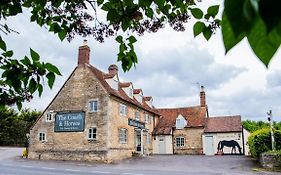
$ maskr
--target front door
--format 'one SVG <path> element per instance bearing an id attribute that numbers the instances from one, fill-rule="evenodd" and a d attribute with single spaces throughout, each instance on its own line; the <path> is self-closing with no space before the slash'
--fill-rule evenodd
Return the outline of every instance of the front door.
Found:
<path id="1" fill-rule="evenodd" d="M 205 136 L 205 155 L 214 155 L 214 147 L 213 140 L 213 136 Z"/>
<path id="2" fill-rule="evenodd" d="M 158 145 L 159 154 L 165 154 L 166 153 L 165 148 L 165 138 L 163 136 L 159 136 L 159 140 Z"/>
<path id="3" fill-rule="evenodd" d="M 141 148 L 142 148 L 141 141 L 141 130 L 135 130 L 136 132 L 135 131 L 136 136 L 135 134 L 136 142 L 135 141 L 136 145 L 136 152 L 142 153 L 140 152 L 142 151 Z"/>

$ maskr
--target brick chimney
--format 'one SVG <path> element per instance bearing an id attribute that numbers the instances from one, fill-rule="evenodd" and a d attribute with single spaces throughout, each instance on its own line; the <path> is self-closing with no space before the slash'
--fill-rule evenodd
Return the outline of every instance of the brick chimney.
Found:
<path id="1" fill-rule="evenodd" d="M 113 64 L 109 66 L 108 69 L 108 73 L 111 74 L 115 74 L 115 76 L 118 72 L 118 66 L 114 64 Z"/>
<path id="2" fill-rule="evenodd" d="M 202 107 L 206 107 L 206 97 L 204 89 L 204 86 L 201 86 L 200 97 L 200 106 Z"/>
<path id="3" fill-rule="evenodd" d="M 83 44 L 84 45 L 79 47 L 78 60 L 78 65 L 89 64 L 90 51 L 90 47 L 87 44 L 87 40 L 84 40 Z"/>

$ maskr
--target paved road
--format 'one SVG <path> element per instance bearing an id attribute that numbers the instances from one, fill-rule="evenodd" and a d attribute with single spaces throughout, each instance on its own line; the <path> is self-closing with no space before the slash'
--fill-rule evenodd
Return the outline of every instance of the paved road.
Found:
<path id="1" fill-rule="evenodd" d="M 169 155 L 171 156 L 152 156 L 141 158 L 127 160 L 114 164 L 96 164 L 83 162 L 61 161 L 49 161 L 39 160 L 41 161 L 29 160 L 20 158 L 22 148 L 6 148 L 0 147 L 0 175 L 75 175 L 100 175 L 104 174 L 113 175 L 238 175 L 243 174 L 248 175 L 252 175 L 256 174 L 261 175 L 276 175 L 281 173 L 257 172 L 252 171 L 252 169 L 259 166 L 252 159 L 242 156 L 183 156 Z"/>

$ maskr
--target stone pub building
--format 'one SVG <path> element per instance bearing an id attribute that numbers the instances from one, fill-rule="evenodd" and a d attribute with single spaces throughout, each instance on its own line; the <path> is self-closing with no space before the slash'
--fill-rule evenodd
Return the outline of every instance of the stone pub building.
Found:
<path id="1" fill-rule="evenodd" d="M 103 72 L 89 64 L 90 54 L 90 49 L 85 42 L 84 45 L 79 47 L 78 64 L 57 94 L 45 110 L 42 115 L 31 128 L 30 133 L 30 137 L 29 158 L 34 159 L 78 160 L 89 161 L 99 161 L 110 162 L 126 158 L 131 157 L 134 152 L 141 154 L 152 154 L 152 133 L 158 121 L 159 115 L 157 111 L 152 105 L 152 97 L 148 96 L 144 96 L 141 89 L 136 89 L 131 82 L 120 82 L 118 75 L 118 67 L 115 65 L 110 65 L 107 72 Z"/>

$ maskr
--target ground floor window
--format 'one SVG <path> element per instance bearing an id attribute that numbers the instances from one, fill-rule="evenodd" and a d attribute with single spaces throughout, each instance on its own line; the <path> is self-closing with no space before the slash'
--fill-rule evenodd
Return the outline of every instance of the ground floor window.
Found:
<path id="1" fill-rule="evenodd" d="M 147 131 L 146 134 L 146 144 L 149 145 L 150 143 L 150 138 L 149 131 Z"/>
<path id="2" fill-rule="evenodd" d="M 43 142 L 46 141 L 46 133 L 42 132 L 40 132 L 39 135 L 39 141 Z"/>
<path id="3" fill-rule="evenodd" d="M 91 127 L 90 129 L 89 127 L 88 134 L 88 140 L 95 140 L 96 138 L 96 128 L 95 127 Z"/>
<path id="4" fill-rule="evenodd" d="M 127 129 L 122 128 L 120 129 L 119 130 L 119 142 L 122 143 L 127 143 Z"/>
<path id="5" fill-rule="evenodd" d="M 177 147 L 181 147 L 185 146 L 185 138 L 183 137 L 176 137 L 176 145 Z"/>

